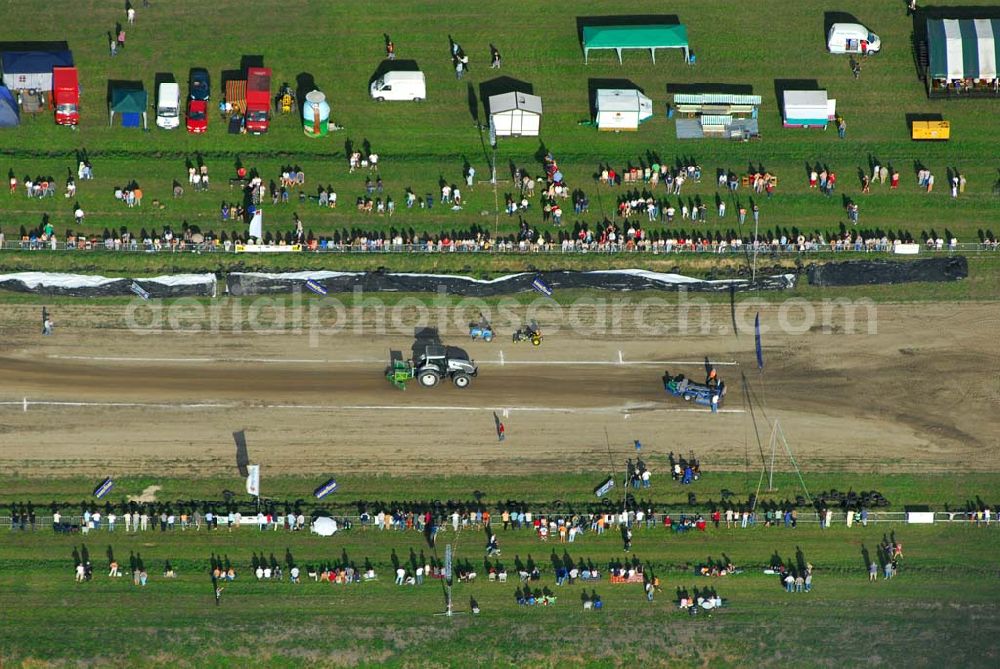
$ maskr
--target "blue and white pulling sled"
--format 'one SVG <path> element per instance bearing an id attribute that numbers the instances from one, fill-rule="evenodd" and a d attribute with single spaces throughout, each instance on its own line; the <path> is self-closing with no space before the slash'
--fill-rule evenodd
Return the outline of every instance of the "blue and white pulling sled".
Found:
<path id="1" fill-rule="evenodd" d="M 714 396 L 719 396 L 716 405 L 720 404 L 726 393 L 726 387 L 724 382 L 713 379 L 714 383 L 698 383 L 680 374 L 673 376 L 667 370 L 662 378 L 665 391 L 674 396 L 703 406 L 712 407 L 712 400 Z"/>

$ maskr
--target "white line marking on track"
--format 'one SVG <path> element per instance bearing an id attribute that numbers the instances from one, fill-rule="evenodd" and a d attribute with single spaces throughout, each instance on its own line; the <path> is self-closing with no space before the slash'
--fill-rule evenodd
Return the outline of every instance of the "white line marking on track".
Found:
<path id="1" fill-rule="evenodd" d="M 367 405 L 279 404 L 244 402 L 212 402 L 190 403 L 146 402 L 122 402 L 35 400 L 24 399 L 13 401 L 0 401 L 0 406 L 13 406 L 22 405 L 26 411 L 29 406 L 85 407 L 171 409 L 223 409 L 248 408 L 290 410 L 345 411 L 457 411 L 471 412 L 502 411 L 505 417 L 511 412 L 556 413 L 605 413 L 662 412 L 678 413 L 682 412 L 711 413 L 710 408 L 678 407 L 661 407 L 650 404 L 644 405 L 576 408 L 572 407 L 517 406 L 511 407 L 431 405 Z M 743 409 L 723 409 L 718 413 L 744 413 Z"/>
<path id="2" fill-rule="evenodd" d="M 218 358 L 150 357 L 60 355 L 52 354 L 47 357 L 54 359 L 117 362 L 152 362 L 175 363 L 223 363 L 310 364 L 367 364 L 386 363 L 385 359 L 377 358 L 332 359 L 258 358 L 222 357 Z M 477 361 L 481 365 L 558 365 L 599 366 L 696 365 L 703 365 L 704 361 L 653 360 L 643 361 L 624 361 L 619 350 L 619 361 L 557 360 L 506 360 L 501 349 L 499 360 L 489 360 Z M 712 362 L 713 366 L 736 366 L 740 364 L 735 361 Z"/>

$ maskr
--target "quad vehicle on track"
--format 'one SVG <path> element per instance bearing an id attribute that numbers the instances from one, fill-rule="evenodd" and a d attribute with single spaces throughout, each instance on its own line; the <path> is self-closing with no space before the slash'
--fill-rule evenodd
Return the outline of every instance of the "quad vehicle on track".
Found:
<path id="1" fill-rule="evenodd" d="M 536 321 L 532 320 L 527 324 L 513 333 L 512 340 L 515 343 L 526 341 L 530 341 L 533 346 L 540 346 L 542 339 L 542 334 Z"/>
<path id="2" fill-rule="evenodd" d="M 473 322 L 469 324 L 469 334 L 472 339 L 481 339 L 488 343 L 493 340 L 495 333 L 491 324 L 482 314 L 478 322 Z"/>

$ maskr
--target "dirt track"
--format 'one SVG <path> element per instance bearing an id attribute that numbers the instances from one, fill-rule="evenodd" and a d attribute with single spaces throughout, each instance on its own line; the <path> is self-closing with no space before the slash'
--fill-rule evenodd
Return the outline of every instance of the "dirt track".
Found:
<path id="1" fill-rule="evenodd" d="M 219 333 L 141 335 L 120 328 L 122 308 L 60 307 L 54 337 L 39 337 L 36 308 L 0 307 L 4 346 L 0 364 L 0 471 L 38 474 L 111 473 L 169 471 L 185 475 L 232 470 L 232 430 L 246 428 L 252 456 L 271 471 L 494 472 L 579 468 L 607 463 L 604 430 L 623 454 L 633 439 L 642 439 L 648 453 L 694 450 L 709 466 L 743 467 L 747 452 L 756 464 L 757 444 L 739 380 L 740 369 L 750 380 L 762 440 L 770 435 L 764 417 L 779 419 L 798 460 L 807 467 L 889 471 L 992 469 L 1000 448 L 1000 355 L 994 347 L 1000 310 L 996 304 L 878 306 L 876 335 L 868 333 L 866 324 L 835 318 L 802 334 L 775 332 L 781 315 L 775 307 L 762 310 L 766 371 L 757 374 L 751 334 L 731 335 L 728 308 L 712 309 L 710 334 L 641 336 L 632 328 L 607 338 L 552 332 L 538 350 L 502 339 L 465 345 L 482 367 L 472 387 L 395 390 L 381 377 L 389 348 L 408 350 L 412 337 L 346 334 L 323 338 L 311 348 L 307 334 L 233 334 L 224 323 Z M 697 377 L 705 354 L 715 361 L 741 363 L 718 368 L 730 387 L 725 413 L 716 416 L 664 395 L 659 382 L 665 368 Z M 507 441 L 498 445 L 493 429 L 493 410 L 506 414 Z M 466 344 L 463 332 L 444 333 L 447 343 Z"/>

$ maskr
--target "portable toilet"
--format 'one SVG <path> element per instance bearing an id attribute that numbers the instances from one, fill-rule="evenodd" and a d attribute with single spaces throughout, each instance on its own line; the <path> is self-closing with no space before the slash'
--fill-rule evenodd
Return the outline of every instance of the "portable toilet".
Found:
<path id="1" fill-rule="evenodd" d="M 328 132 L 330 107 L 325 98 L 325 94 L 317 90 L 312 90 L 305 97 L 305 102 L 302 107 L 303 113 L 303 128 L 306 135 L 312 137 L 325 136 Z"/>

